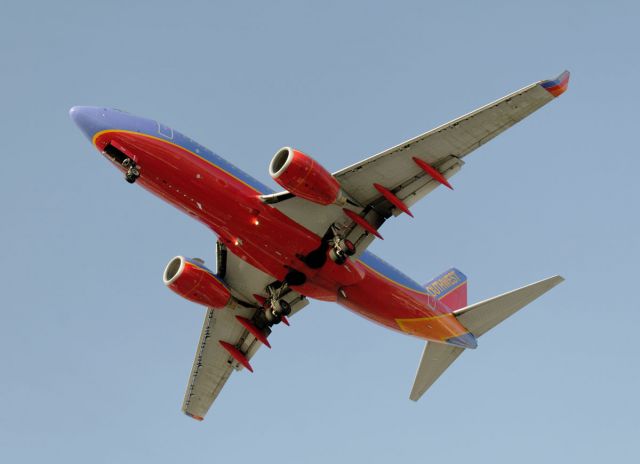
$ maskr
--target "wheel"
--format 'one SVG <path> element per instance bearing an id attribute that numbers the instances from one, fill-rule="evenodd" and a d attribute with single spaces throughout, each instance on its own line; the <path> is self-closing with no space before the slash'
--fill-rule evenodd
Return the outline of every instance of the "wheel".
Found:
<path id="1" fill-rule="evenodd" d="M 276 315 L 273 308 L 266 308 L 264 313 L 267 323 L 271 325 L 277 324 L 281 322 L 281 316 Z"/>
<path id="2" fill-rule="evenodd" d="M 137 178 L 140 174 L 139 170 L 135 167 L 134 167 L 130 169 L 130 173 Z"/>
<path id="3" fill-rule="evenodd" d="M 136 182 L 137 176 L 132 175 L 128 173 L 125 175 L 125 179 L 128 183 L 132 184 Z"/>
<path id="4" fill-rule="evenodd" d="M 344 253 L 348 256 L 353 256 L 356 252 L 356 248 L 354 244 L 350 240 L 346 239 L 342 241 L 342 249 Z"/>
<path id="5" fill-rule="evenodd" d="M 129 158 L 125 158 L 121 163 L 123 167 L 127 168 L 132 165 L 132 160 Z"/>
<path id="6" fill-rule="evenodd" d="M 291 308 L 290 304 L 286 301 L 281 299 L 278 303 L 280 310 L 279 312 L 281 316 L 287 316 L 291 314 Z"/>
<path id="7" fill-rule="evenodd" d="M 329 250 L 329 256 L 331 260 L 335 263 L 339 265 L 341 265 L 345 263 L 347 259 L 347 257 L 345 254 L 338 251 L 334 248 L 333 248 Z"/>

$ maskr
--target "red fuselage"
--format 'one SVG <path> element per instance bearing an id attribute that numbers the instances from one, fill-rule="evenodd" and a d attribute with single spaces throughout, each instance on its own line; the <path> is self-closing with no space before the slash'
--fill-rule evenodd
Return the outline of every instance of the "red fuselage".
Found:
<path id="1" fill-rule="evenodd" d="M 114 110 L 88 107 L 75 107 L 71 115 L 101 153 L 110 143 L 139 165 L 140 176 L 136 183 L 203 223 L 213 231 L 232 253 L 280 281 L 292 268 L 301 271 L 308 277 L 305 284 L 292 288 L 305 296 L 338 303 L 369 319 L 393 329 L 429 340 L 445 343 L 467 333 L 448 308 L 407 277 L 366 251 L 356 260 L 350 259 L 341 266 L 329 260 L 319 269 L 308 268 L 300 258 L 319 247 L 321 238 L 260 199 L 260 195 L 268 192 L 264 186 L 192 140 L 158 123 Z M 118 163 L 113 162 L 121 170 L 125 169 Z"/>

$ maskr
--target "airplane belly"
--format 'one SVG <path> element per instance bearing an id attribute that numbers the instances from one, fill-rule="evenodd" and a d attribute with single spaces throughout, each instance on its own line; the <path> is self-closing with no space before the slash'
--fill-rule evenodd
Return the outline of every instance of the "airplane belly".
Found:
<path id="1" fill-rule="evenodd" d="M 435 323 L 421 323 L 421 318 L 433 316 L 425 302 L 426 294 L 405 287 L 374 271 L 361 260 L 350 260 L 339 266 L 329 259 L 318 270 L 309 267 L 300 259 L 320 246 L 321 238 L 273 207 L 261 201 L 259 191 L 218 166 L 179 146 L 160 139 L 130 132 L 108 132 L 97 137 L 96 144 L 101 150 L 109 143 L 115 144 L 138 164 L 141 175 L 137 182 L 143 187 L 211 228 L 230 251 L 253 266 L 281 281 L 293 269 L 306 275 L 306 283 L 291 288 L 303 295 L 325 301 L 336 301 L 363 316 L 393 329 L 428 339 Z"/>
<path id="2" fill-rule="evenodd" d="M 306 266 L 300 258 L 320 246 L 321 238 L 297 223 L 276 209 L 263 203 L 259 197 L 261 193 L 217 166 L 176 145 L 160 139 L 129 132 L 108 132 L 96 138 L 96 145 L 103 150 L 109 142 L 135 160 L 141 173 L 138 184 L 211 228 L 230 251 L 257 268 L 281 281 L 292 268 L 306 274 L 307 283 L 292 288 L 309 297 L 327 301 L 336 301 L 338 289 L 342 286 L 355 284 L 364 276 L 359 264 L 351 262 L 344 266 L 338 266 L 329 260 L 321 269 L 312 269 Z M 124 169 L 116 163 L 119 170 Z"/>

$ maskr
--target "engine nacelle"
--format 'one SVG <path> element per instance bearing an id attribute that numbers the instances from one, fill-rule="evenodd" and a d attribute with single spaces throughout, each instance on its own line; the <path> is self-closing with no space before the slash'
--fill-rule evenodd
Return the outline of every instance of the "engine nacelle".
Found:
<path id="1" fill-rule="evenodd" d="M 307 155 L 289 147 L 284 147 L 276 153 L 269 166 L 269 173 L 276 182 L 288 191 L 297 196 L 318 204 L 327 205 L 341 201 L 341 188 L 339 182 L 317 162 Z"/>
<path id="2" fill-rule="evenodd" d="M 163 276 L 164 283 L 173 291 L 187 300 L 210 307 L 217 308 L 225 308 L 232 298 L 230 291 L 220 279 L 200 262 L 196 260 L 191 260 L 178 255 L 170 261 L 166 267 Z"/>

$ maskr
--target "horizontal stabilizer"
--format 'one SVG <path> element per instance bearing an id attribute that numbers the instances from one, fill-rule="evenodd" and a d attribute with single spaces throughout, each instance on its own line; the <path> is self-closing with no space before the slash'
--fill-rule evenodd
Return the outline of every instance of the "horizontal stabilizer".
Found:
<path id="1" fill-rule="evenodd" d="M 464 350 L 464 348 L 431 342 L 427 342 L 424 349 L 410 396 L 410 400 L 417 401 L 426 391 L 457 358 Z"/>
<path id="2" fill-rule="evenodd" d="M 456 311 L 453 313 L 462 324 L 466 328 L 477 338 L 485 333 L 528 304 L 536 299 L 563 281 L 565 279 L 560 276 L 554 276 L 543 280 L 472 305 L 466 307 Z"/>
<path id="3" fill-rule="evenodd" d="M 560 276 L 554 276 L 493 298 L 471 305 L 453 312 L 456 317 L 468 331 L 477 338 L 485 333 L 516 312 L 560 283 L 565 280 Z M 423 353 L 410 396 L 410 400 L 417 401 L 427 390 L 456 359 L 465 349 L 461 347 L 431 342 L 427 342 Z"/>

